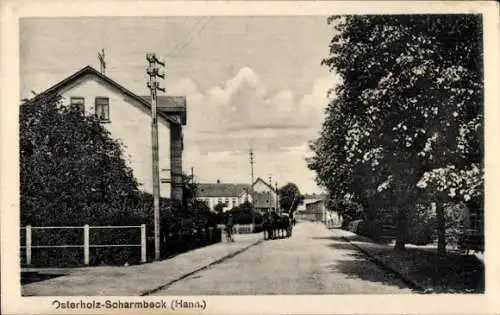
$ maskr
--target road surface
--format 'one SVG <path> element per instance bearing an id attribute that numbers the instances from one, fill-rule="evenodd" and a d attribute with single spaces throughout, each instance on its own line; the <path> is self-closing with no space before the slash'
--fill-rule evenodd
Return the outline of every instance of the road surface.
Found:
<path id="1" fill-rule="evenodd" d="M 322 223 L 308 222 L 301 222 L 295 226 L 293 234 L 291 238 L 266 241 L 252 247 L 244 252 L 190 276 L 154 293 L 154 295 L 260 295 L 283 294 L 381 294 L 412 293 L 412 290 L 394 275 L 383 269 L 370 260 L 351 245 L 335 235 L 335 230 L 328 230 Z"/>

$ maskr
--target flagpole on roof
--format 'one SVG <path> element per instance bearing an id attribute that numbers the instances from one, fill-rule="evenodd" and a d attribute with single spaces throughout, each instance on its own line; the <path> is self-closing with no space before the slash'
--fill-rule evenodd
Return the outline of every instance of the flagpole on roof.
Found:
<path id="1" fill-rule="evenodd" d="M 100 64 L 100 70 L 101 74 L 105 74 L 106 65 L 105 58 L 105 53 L 103 48 L 102 50 L 99 54 L 98 52 L 98 56 Z"/>

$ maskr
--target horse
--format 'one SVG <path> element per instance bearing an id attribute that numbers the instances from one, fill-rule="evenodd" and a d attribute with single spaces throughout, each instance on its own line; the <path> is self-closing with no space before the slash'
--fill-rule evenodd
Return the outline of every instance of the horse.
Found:
<path id="1" fill-rule="evenodd" d="M 264 237 L 265 239 L 273 239 L 274 237 L 274 219 L 269 213 L 265 213 L 263 219 L 263 223 Z M 267 234 L 267 238 L 266 238 L 266 234 Z"/>
<path id="2" fill-rule="evenodd" d="M 280 227 L 279 225 L 280 233 L 285 237 L 289 237 L 291 236 L 292 222 L 289 217 L 288 214 L 282 214 L 280 217 Z"/>

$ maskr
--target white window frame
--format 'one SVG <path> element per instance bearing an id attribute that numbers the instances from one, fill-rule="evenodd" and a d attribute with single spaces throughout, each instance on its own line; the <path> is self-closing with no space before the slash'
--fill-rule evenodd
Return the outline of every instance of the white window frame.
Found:
<path id="1" fill-rule="evenodd" d="M 95 100 L 95 113 L 101 122 L 110 122 L 110 110 L 109 97 L 96 97 Z M 104 117 L 101 116 L 102 111 L 100 110 L 104 105 L 106 108 L 104 112 Z M 103 103 L 102 102 L 100 102 L 105 100 L 107 102 Z"/>

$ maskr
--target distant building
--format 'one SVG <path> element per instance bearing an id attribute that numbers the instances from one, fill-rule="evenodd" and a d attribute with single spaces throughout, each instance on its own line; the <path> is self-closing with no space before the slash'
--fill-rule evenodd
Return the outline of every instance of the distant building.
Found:
<path id="1" fill-rule="evenodd" d="M 298 207 L 294 214 L 297 219 L 312 221 L 319 221 L 323 222 L 326 221 L 326 210 L 324 200 L 320 199 L 306 199 L 302 205 Z"/>
<path id="2" fill-rule="evenodd" d="M 269 184 L 259 178 L 253 183 L 255 202 L 253 202 L 251 187 L 247 184 L 229 183 L 221 183 L 218 179 L 217 183 L 202 183 L 198 184 L 197 198 L 205 202 L 213 212 L 216 205 L 222 203 L 226 205 L 223 211 L 231 210 L 230 209 L 240 205 L 246 201 L 254 203 L 254 206 L 257 211 L 264 212 L 269 210 L 274 211 L 279 207 L 277 191 Z"/>
<path id="3" fill-rule="evenodd" d="M 305 213 L 310 215 L 312 217 L 314 221 L 318 221 L 325 222 L 326 220 L 326 210 L 324 200 L 320 199 L 315 201 L 307 203 Z"/>
<path id="4" fill-rule="evenodd" d="M 259 177 L 256 180 L 253 185 L 254 195 L 255 199 L 254 206 L 256 210 L 262 212 L 271 211 L 275 211 L 279 209 L 279 199 L 278 194 L 275 188 L 270 184 L 265 181 Z"/>
<path id="5" fill-rule="evenodd" d="M 197 198 L 205 202 L 213 212 L 217 204 L 222 203 L 226 205 L 223 211 L 226 211 L 234 207 L 238 206 L 247 201 L 251 201 L 250 190 L 250 185 L 244 184 L 222 183 L 218 179 L 217 183 L 204 183 L 198 184 Z"/>
<path id="6" fill-rule="evenodd" d="M 342 219 L 337 211 L 331 211 L 326 208 L 326 198 L 319 199 L 315 199 L 309 198 L 310 199 L 305 199 L 303 204 L 296 210 L 295 215 L 297 219 L 312 221 L 323 222 L 329 227 L 337 227 L 341 225 Z"/>

